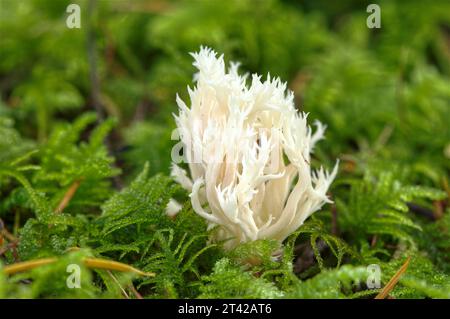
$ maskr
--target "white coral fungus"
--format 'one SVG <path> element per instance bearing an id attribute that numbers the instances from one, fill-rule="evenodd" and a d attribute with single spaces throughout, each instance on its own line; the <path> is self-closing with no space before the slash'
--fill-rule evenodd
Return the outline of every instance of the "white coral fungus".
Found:
<path id="1" fill-rule="evenodd" d="M 190 108 L 177 96 L 179 114 L 175 117 L 190 175 L 174 163 L 172 167 L 172 175 L 176 181 L 189 191 L 193 209 L 208 222 L 209 228 L 218 226 L 211 239 L 225 242 L 225 248 L 231 248 L 240 243 L 260 239 L 274 239 L 282 241 L 290 234 L 298 229 L 311 214 L 320 209 L 323 204 L 332 202 L 325 195 L 337 172 L 337 163 L 331 174 L 321 169 L 313 171 L 310 166 L 310 155 L 316 142 L 322 139 L 325 127 L 319 122 L 315 122 L 316 129 L 314 133 L 307 124 L 307 114 L 298 112 L 294 107 L 293 94 L 279 78 L 271 78 L 269 74 L 263 83 L 260 75 L 252 74 L 250 86 L 246 84 L 248 75 L 238 75 L 238 64 L 232 63 L 227 73 L 222 54 L 219 58 L 213 50 L 201 46 L 200 52 L 191 54 L 195 60 L 193 64 L 199 71 L 195 76 L 196 85 L 193 90 L 189 88 Z"/>

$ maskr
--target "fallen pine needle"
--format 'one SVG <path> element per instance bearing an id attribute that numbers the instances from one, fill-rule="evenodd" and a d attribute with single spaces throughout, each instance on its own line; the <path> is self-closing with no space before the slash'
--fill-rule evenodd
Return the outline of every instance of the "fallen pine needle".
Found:
<path id="1" fill-rule="evenodd" d="M 92 258 L 85 258 L 83 262 L 89 268 L 95 268 L 99 269 L 112 270 L 124 272 L 132 272 L 144 276 L 155 276 L 155 273 L 144 272 L 129 265 L 114 261 L 104 259 Z M 6 266 L 3 269 L 4 273 L 9 275 L 29 270 L 36 268 L 40 266 L 47 265 L 55 262 L 59 259 L 55 258 L 44 258 L 40 259 L 22 262 Z"/>
<path id="2" fill-rule="evenodd" d="M 57 258 L 42 258 L 44 259 L 40 259 L 22 262 L 17 263 L 10 265 L 5 266 L 3 269 L 4 273 L 9 275 L 25 271 L 36 268 L 40 266 L 41 266 L 53 263 L 57 261 Z"/>
<path id="3" fill-rule="evenodd" d="M 56 209 L 55 208 L 55 213 L 61 213 L 66 207 L 75 194 L 81 183 L 83 179 L 82 178 L 75 181 L 74 181 L 65 194 L 63 198 Z"/>
<path id="4" fill-rule="evenodd" d="M 153 276 L 156 274 L 152 273 L 144 272 L 126 264 L 114 261 L 104 259 L 90 258 L 86 258 L 84 261 L 85 265 L 90 268 L 95 268 L 111 270 L 115 270 L 123 272 L 133 272 L 140 275 L 145 276 Z"/>
<path id="5" fill-rule="evenodd" d="M 385 299 L 393 289 L 399 280 L 402 274 L 405 273 L 409 265 L 411 257 L 408 257 L 406 261 L 389 281 L 379 294 L 374 298 L 377 299 Z"/>

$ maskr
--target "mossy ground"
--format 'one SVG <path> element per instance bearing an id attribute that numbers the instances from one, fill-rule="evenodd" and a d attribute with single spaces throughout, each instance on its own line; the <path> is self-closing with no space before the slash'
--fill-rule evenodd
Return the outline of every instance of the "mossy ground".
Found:
<path id="1" fill-rule="evenodd" d="M 99 1 L 90 7 L 90 1 L 1 0 L 0 11 L 0 298 L 374 298 L 381 290 L 367 287 L 368 265 L 379 265 L 382 288 L 410 257 L 409 266 L 388 296 L 396 298 L 450 298 L 450 207 L 449 203 L 450 139 L 450 7 L 448 1 L 377 1 L 381 9 L 381 29 L 368 29 L 366 3 L 355 1 L 234 1 Z M 331 168 L 336 158 L 340 158 L 340 171 L 329 193 L 335 204 L 325 206 L 282 244 L 267 240 L 242 245 L 226 253 L 219 243 L 209 243 L 205 222 L 192 211 L 187 194 L 168 177 L 174 124 L 172 113 L 176 111 L 175 94 L 185 95 L 194 70 L 188 52 L 197 51 L 201 44 L 210 46 L 231 60 L 241 61 L 243 70 L 282 77 L 294 92 L 299 109 L 309 113 L 309 120 L 319 119 L 328 126 L 325 139 L 315 151 L 312 166 L 322 163 Z M 73 1 L 81 5 L 81 29 L 68 29 L 65 23 L 67 5 Z M 15 263 L 57 257 L 55 262 L 8 275 Z M 79 265 L 81 289 L 69 289 L 67 265 Z M 174 218 L 167 217 L 163 210 L 172 196 L 183 203 L 183 210 Z M 125 264 L 121 266 L 92 267 L 87 258 L 104 259 Z M 116 270 L 127 265 L 156 275 L 148 276 Z"/>

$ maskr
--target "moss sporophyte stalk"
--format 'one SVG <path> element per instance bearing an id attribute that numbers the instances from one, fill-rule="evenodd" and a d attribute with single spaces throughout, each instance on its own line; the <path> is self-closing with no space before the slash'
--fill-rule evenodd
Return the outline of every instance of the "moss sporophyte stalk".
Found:
<path id="1" fill-rule="evenodd" d="M 184 160 L 188 166 L 189 174 L 177 164 L 181 159 L 174 159 L 171 173 L 175 180 L 189 192 L 193 210 L 208 222 L 209 228 L 217 227 L 212 236 L 213 241 L 225 241 L 225 248 L 230 249 L 241 243 L 262 239 L 275 239 L 281 241 L 300 227 L 309 216 L 330 201 L 326 193 L 337 172 L 337 162 L 331 174 L 322 169 L 311 170 L 310 160 L 315 144 L 324 137 L 325 126 L 318 121 L 314 123 L 317 129 L 313 131 L 307 122 L 307 114 L 298 111 L 294 104 L 294 95 L 281 80 L 268 75 L 263 82 L 260 75 L 239 75 L 237 63 L 231 63 L 228 70 L 225 66 L 224 58 L 209 48 L 201 47 L 200 51 L 192 54 L 195 66 L 198 70 L 194 77 L 196 84 L 193 89 L 188 88 L 190 101 L 189 106 L 177 96 L 179 112 L 175 117 L 179 135 L 184 146 Z M 167 209 L 172 211 L 176 207 L 173 202 Z"/>

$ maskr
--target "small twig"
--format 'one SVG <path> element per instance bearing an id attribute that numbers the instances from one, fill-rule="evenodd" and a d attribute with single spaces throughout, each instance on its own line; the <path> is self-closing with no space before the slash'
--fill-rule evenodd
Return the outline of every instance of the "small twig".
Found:
<path id="1" fill-rule="evenodd" d="M 338 236 L 339 234 L 339 229 L 337 220 L 338 216 L 337 207 L 336 209 L 336 204 L 333 204 L 331 208 L 331 230 L 333 235 Z"/>
<path id="2" fill-rule="evenodd" d="M 120 289 L 122 293 L 126 299 L 130 299 L 130 297 L 124 289 L 120 283 L 111 272 L 112 271 L 107 270 L 107 272 L 109 275 L 118 286 Z"/>
<path id="3" fill-rule="evenodd" d="M 84 179 L 80 178 L 72 183 L 72 184 L 69 188 L 60 202 L 58 206 L 55 210 L 55 213 L 59 214 L 60 213 L 65 209 L 75 194 L 80 185 L 82 180 Z"/>
<path id="4" fill-rule="evenodd" d="M 393 289 L 399 280 L 402 274 L 405 273 L 409 265 L 411 257 L 408 257 L 406 261 L 389 281 L 379 294 L 374 298 L 377 299 L 385 299 Z"/>
<path id="5" fill-rule="evenodd" d="M 137 299 L 144 299 L 142 295 L 138 292 L 132 283 L 129 286 L 129 288 L 133 293 Z"/>

